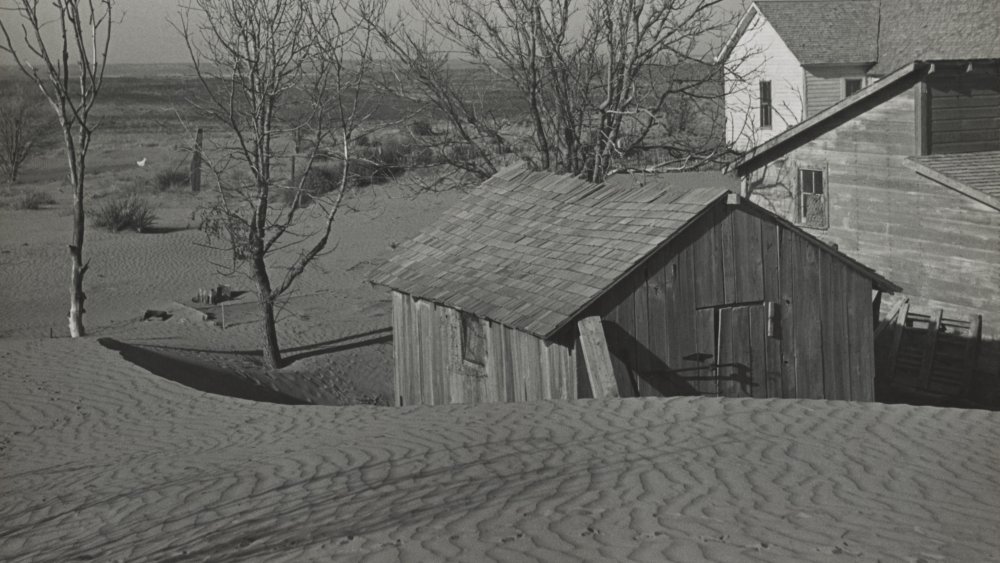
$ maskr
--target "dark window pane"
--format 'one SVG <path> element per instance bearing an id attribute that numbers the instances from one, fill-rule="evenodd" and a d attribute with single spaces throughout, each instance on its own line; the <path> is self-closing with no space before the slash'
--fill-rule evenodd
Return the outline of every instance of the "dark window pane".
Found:
<path id="1" fill-rule="evenodd" d="M 813 192 L 811 193 L 822 195 L 824 192 L 824 179 L 822 171 L 812 171 L 813 179 L 812 183 L 813 185 Z"/>
<path id="2" fill-rule="evenodd" d="M 481 366 L 485 365 L 486 348 L 485 335 L 483 329 L 482 321 L 475 315 L 463 312 L 461 313 L 462 331 L 462 355 L 464 360 Z"/>
<path id="3" fill-rule="evenodd" d="M 772 124 L 772 109 L 771 86 L 771 81 L 762 81 L 759 83 L 760 105 L 760 127 L 770 127 Z"/>
<path id="4" fill-rule="evenodd" d="M 862 88 L 862 79 L 845 79 L 845 96 L 849 96 L 857 92 Z"/>

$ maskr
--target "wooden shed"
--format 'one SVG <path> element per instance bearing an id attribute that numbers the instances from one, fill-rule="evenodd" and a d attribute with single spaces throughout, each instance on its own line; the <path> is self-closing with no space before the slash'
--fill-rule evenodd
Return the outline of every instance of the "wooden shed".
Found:
<path id="1" fill-rule="evenodd" d="M 876 273 L 773 214 L 723 188 L 671 188 L 667 182 L 636 188 L 621 182 L 599 186 L 578 179 L 512 167 L 492 177 L 373 273 L 373 282 L 392 289 L 396 394 L 400 405 L 585 398 L 610 395 L 631 396 L 706 395 L 873 400 L 873 291 L 898 289 Z"/>

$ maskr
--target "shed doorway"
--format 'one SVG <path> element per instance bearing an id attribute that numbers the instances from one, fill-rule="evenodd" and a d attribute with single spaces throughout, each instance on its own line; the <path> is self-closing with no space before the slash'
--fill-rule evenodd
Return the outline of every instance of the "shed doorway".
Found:
<path id="1" fill-rule="evenodd" d="M 715 309 L 715 326 L 703 325 L 700 329 L 714 331 L 715 352 L 714 375 L 717 396 L 736 398 L 741 397 L 766 397 L 768 340 L 775 337 L 774 304 L 761 303 L 719 307 Z"/>

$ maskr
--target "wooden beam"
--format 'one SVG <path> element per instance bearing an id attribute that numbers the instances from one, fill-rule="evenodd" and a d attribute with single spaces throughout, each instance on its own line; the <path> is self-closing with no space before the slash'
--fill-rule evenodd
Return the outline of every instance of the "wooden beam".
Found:
<path id="1" fill-rule="evenodd" d="M 877 290 L 872 302 L 873 322 L 873 327 L 878 326 L 883 292 L 881 290 Z"/>
<path id="2" fill-rule="evenodd" d="M 978 359 L 978 354 L 981 341 L 981 333 L 982 315 L 969 315 L 970 326 L 966 348 L 966 375 L 962 382 L 962 386 L 960 390 L 960 394 L 965 396 L 969 393 L 972 383 L 974 371 L 977 367 Z"/>
<path id="3" fill-rule="evenodd" d="M 914 86 L 915 112 L 915 154 L 920 155 L 925 155 L 929 154 L 931 149 L 930 126 L 930 98 L 929 91 L 926 80 L 922 80 Z"/>
<path id="4" fill-rule="evenodd" d="M 929 384 L 934 362 L 937 339 L 943 313 L 943 309 L 936 309 L 931 315 L 927 330 L 927 339 L 925 344 L 924 355 L 920 376 L 922 382 L 921 385 L 923 389 L 927 389 Z"/>
<path id="5" fill-rule="evenodd" d="M 899 301 L 891 308 L 886 317 L 877 327 L 874 332 L 874 337 L 877 338 L 889 326 L 894 322 L 895 317 L 899 314 L 901 309 L 904 304 L 908 304 L 910 298 L 904 298 Z"/>
<path id="6" fill-rule="evenodd" d="M 620 397 L 615 379 L 605 335 L 600 317 L 596 316 L 582 318 L 578 323 L 581 346 L 591 387 L 595 398 Z"/>
<path id="7" fill-rule="evenodd" d="M 909 303 L 908 299 L 904 299 L 901 303 L 894 324 L 895 331 L 893 335 L 893 342 L 888 352 L 889 356 L 889 365 L 887 371 L 887 383 L 891 383 L 895 377 L 895 368 L 896 360 L 901 342 L 903 332 L 905 329 L 906 322 L 909 311 Z"/>

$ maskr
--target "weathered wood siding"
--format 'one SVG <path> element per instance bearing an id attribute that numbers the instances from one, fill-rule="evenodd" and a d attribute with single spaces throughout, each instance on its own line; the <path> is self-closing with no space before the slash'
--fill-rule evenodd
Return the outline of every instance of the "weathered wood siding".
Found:
<path id="1" fill-rule="evenodd" d="M 805 118 L 810 117 L 845 98 L 845 78 L 860 78 L 865 85 L 865 67 L 860 65 L 836 65 L 834 66 L 810 66 L 804 67 L 804 86 Z"/>
<path id="2" fill-rule="evenodd" d="M 794 219 L 797 187 L 796 170 L 799 165 L 824 166 L 828 171 L 829 229 L 810 231 L 820 238 L 837 245 L 841 251 L 872 267 L 902 287 L 904 293 L 916 302 L 945 307 L 958 313 L 981 313 L 984 317 L 984 328 L 1000 326 L 1000 213 L 912 171 L 902 163 L 907 156 L 919 154 L 918 124 L 914 90 L 910 89 L 875 107 L 840 124 L 753 174 L 753 201 L 789 219 Z"/>
<path id="3" fill-rule="evenodd" d="M 483 367 L 463 360 L 461 346 L 461 313 L 457 310 L 393 291 L 393 316 L 396 401 L 398 405 L 503 402 L 554 399 L 574 399 L 578 397 L 576 355 L 572 342 L 573 336 L 568 334 L 568 343 L 547 342 L 532 335 L 501 324 L 481 319 L 486 340 L 486 358 Z"/>
<path id="4" fill-rule="evenodd" d="M 593 312 L 602 315 L 620 391 L 625 395 L 659 396 L 689 394 L 719 394 L 733 396 L 844 399 L 866 401 L 873 400 L 874 361 L 871 306 L 871 281 L 796 233 L 746 206 L 718 205 L 593 305 Z M 775 319 L 772 336 L 768 336 L 767 302 L 774 303 Z M 720 350 L 716 350 L 716 334 L 722 334 Z"/>
<path id="5" fill-rule="evenodd" d="M 932 74 L 928 78 L 930 152 L 937 153 L 979 152 L 1000 150 L 1000 77 L 995 70 L 984 72 L 952 73 L 944 72 Z"/>
<path id="6" fill-rule="evenodd" d="M 744 150 L 770 139 L 803 119 L 803 72 L 800 63 L 765 17 L 757 14 L 732 50 L 729 60 L 736 62 L 726 72 L 725 87 L 726 97 L 727 141 L 734 143 L 737 150 Z M 763 80 L 771 81 L 773 107 L 771 127 L 763 129 L 759 127 L 759 83 Z"/>

